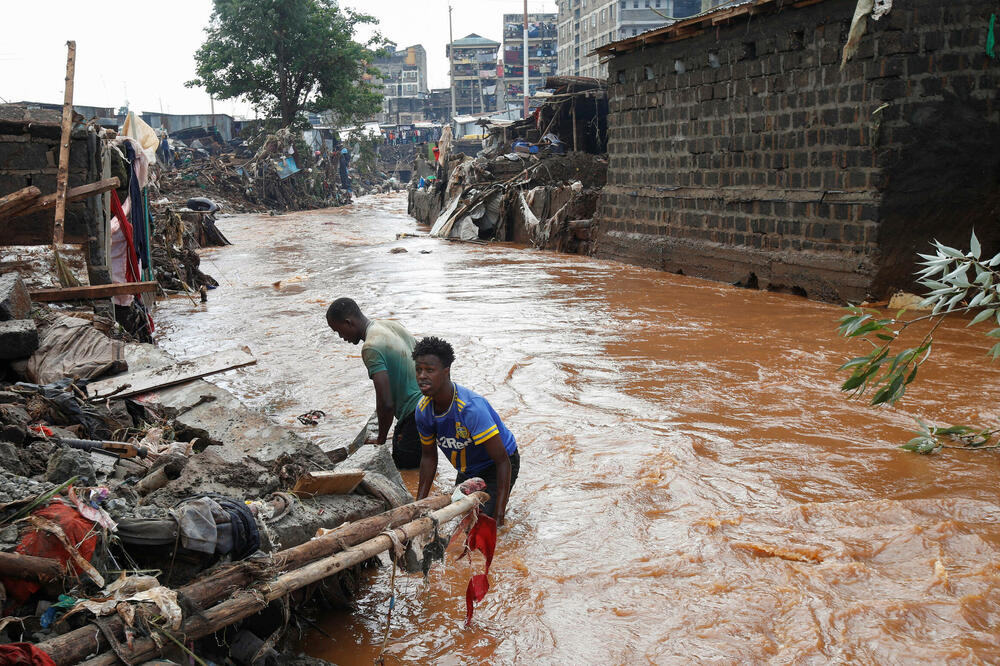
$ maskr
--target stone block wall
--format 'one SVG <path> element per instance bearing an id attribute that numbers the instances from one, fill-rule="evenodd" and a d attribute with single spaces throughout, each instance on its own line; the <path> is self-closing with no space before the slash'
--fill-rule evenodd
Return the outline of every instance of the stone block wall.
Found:
<path id="1" fill-rule="evenodd" d="M 906 0 L 876 22 L 871 20 L 856 56 L 841 70 L 840 62 L 856 0 L 827 0 L 801 7 L 776 1 L 762 14 L 745 16 L 678 41 L 650 44 L 610 60 L 609 173 L 599 206 L 596 255 L 671 271 L 835 301 L 883 297 L 894 288 L 911 288 L 915 251 L 926 251 L 930 238 L 966 247 L 973 226 L 985 245 L 1000 248 L 1000 190 L 1000 107 L 997 102 L 1000 62 L 985 55 L 989 15 L 998 8 L 989 0 Z"/>
<path id="2" fill-rule="evenodd" d="M 43 195 L 55 193 L 59 157 L 60 123 L 61 112 L 44 109 L 30 109 L 14 105 L 0 105 L 0 197 L 31 185 L 38 187 Z M 34 215 L 18 217 L 6 222 L 0 233 L 0 245 L 30 245 L 51 243 L 54 214 L 51 209 Z M 72 135 L 70 154 L 68 187 L 72 188 L 90 183 L 97 179 L 96 137 L 79 127 Z M 88 229 L 95 214 L 93 201 L 67 203 L 64 238 L 66 243 L 86 243 L 89 238 Z"/>

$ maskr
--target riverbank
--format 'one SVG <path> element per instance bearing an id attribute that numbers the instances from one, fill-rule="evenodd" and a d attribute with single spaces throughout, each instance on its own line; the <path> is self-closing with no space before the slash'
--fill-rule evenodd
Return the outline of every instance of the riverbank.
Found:
<path id="1" fill-rule="evenodd" d="M 283 642 L 289 627 L 303 621 L 315 604 L 351 604 L 361 568 L 385 546 L 368 542 L 389 526 L 419 535 L 426 527 L 412 522 L 436 509 L 441 523 L 472 508 L 439 495 L 415 504 L 392 461 L 389 448 L 365 446 L 373 423 L 362 419 L 359 433 L 321 449 L 312 439 L 275 424 L 270 418 L 249 408 L 226 389 L 200 378 L 256 363 L 248 349 L 224 350 L 179 362 L 158 347 L 121 340 L 111 324 L 83 308 L 34 304 L 18 275 L 0 277 L 0 336 L 4 340 L 0 373 L 0 602 L 9 620 L 0 623 L 0 643 L 21 642 L 40 659 L 52 659 L 59 666 L 78 663 L 98 652 L 92 663 L 113 663 L 117 656 L 133 661 L 178 651 L 167 639 L 175 632 L 210 640 L 189 645 L 203 658 L 249 663 L 248 644 L 287 664 L 324 663 L 302 657 Z M 312 573 L 325 559 L 342 563 L 327 572 Z M 223 605 L 243 594 L 247 600 L 222 613 Z M 339 552 L 357 543 L 363 557 Z M 294 594 L 297 610 L 289 615 L 287 594 Z"/>

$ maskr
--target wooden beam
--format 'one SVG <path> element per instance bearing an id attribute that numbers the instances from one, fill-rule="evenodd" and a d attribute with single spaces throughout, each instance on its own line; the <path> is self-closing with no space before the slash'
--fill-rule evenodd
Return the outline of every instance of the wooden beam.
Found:
<path id="1" fill-rule="evenodd" d="M 79 300 L 94 300 L 113 296 L 145 293 L 157 291 L 158 285 L 157 281 L 148 281 L 144 282 L 135 282 L 87 286 L 28 290 L 33 301 L 54 302 L 59 302 Z"/>
<path id="2" fill-rule="evenodd" d="M 360 483 L 364 477 L 364 471 L 321 471 L 309 473 L 298 479 L 291 492 L 301 497 L 311 497 L 317 495 L 335 495 L 350 494 Z"/>
<path id="3" fill-rule="evenodd" d="M 120 399 L 191 381 L 202 377 L 257 363 L 247 347 L 231 349 L 151 369 L 124 374 L 90 383 L 87 388 L 92 399 L 114 398 Z"/>
<path id="4" fill-rule="evenodd" d="M 75 67 L 75 56 L 76 46 L 75 41 L 71 40 L 67 42 L 68 49 L 65 84 L 64 101 L 62 116 L 59 161 L 57 176 L 56 207 L 53 231 L 53 246 L 57 246 L 63 243 L 66 199 L 66 194 L 68 182 L 69 158 L 72 126 L 73 122 L 73 105 L 72 107 Z"/>
<path id="5" fill-rule="evenodd" d="M 40 190 L 34 186 L 29 186 L 7 195 L 0 197 L 0 218 L 13 211 L 17 211 L 30 206 L 41 194 Z"/>
<path id="6" fill-rule="evenodd" d="M 44 582 L 60 579 L 67 576 L 68 571 L 58 560 L 10 552 L 0 552 L 0 575 L 12 578 Z"/>
<path id="7" fill-rule="evenodd" d="M 119 181 L 117 177 L 106 179 L 69 189 L 65 195 L 65 202 L 76 201 L 100 194 L 119 187 Z M 57 203 L 57 194 L 48 194 L 35 199 L 30 206 L 9 214 L 0 213 L 0 218 L 6 217 L 11 218 L 28 215 L 43 211 L 52 207 Z"/>

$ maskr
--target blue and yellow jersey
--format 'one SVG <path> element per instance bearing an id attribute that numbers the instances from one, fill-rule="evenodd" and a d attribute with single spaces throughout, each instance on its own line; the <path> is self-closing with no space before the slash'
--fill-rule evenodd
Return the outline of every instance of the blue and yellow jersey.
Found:
<path id="1" fill-rule="evenodd" d="M 422 445 L 427 446 L 437 445 L 459 472 L 470 474 L 484 469 L 493 464 L 493 460 L 481 445 L 493 436 L 499 434 L 509 456 L 518 451 L 514 437 L 488 402 L 481 395 L 454 383 L 454 399 L 445 414 L 434 414 L 433 399 L 422 395 L 415 412 L 415 420 Z"/>

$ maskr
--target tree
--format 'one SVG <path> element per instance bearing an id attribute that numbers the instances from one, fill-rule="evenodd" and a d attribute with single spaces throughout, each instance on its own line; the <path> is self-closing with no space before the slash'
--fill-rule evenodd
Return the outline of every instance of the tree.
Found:
<path id="1" fill-rule="evenodd" d="M 986 333 L 987 337 L 1000 339 L 1000 253 L 987 260 L 983 259 L 980 242 L 973 231 L 968 253 L 933 241 L 934 254 L 920 254 L 922 268 L 918 273 L 918 284 L 930 290 L 918 307 L 932 309 L 929 314 L 904 321 L 905 308 L 892 317 L 883 317 L 879 311 L 855 306 L 847 306 L 848 313 L 839 320 L 838 332 L 845 337 L 863 339 L 873 347 L 868 354 L 850 360 L 838 369 L 852 372 L 840 388 L 854 398 L 871 394 L 871 405 L 891 405 L 902 398 L 908 385 L 915 380 L 919 368 L 931 354 L 934 333 L 947 314 L 978 312 L 967 325 L 971 326 L 992 320 L 998 325 Z M 995 440 L 1000 433 L 1000 428 L 983 428 L 964 425 L 934 426 L 917 419 L 919 427 L 915 436 L 901 448 L 925 454 L 937 452 L 943 448 L 1000 448 Z M 918 344 L 895 354 L 891 353 L 904 330 L 917 324 L 927 327 Z M 996 342 L 986 354 L 992 359 L 1000 358 L 1000 342 Z"/>
<path id="2" fill-rule="evenodd" d="M 219 99 L 243 98 L 269 117 L 280 117 L 283 126 L 291 125 L 303 111 L 330 111 L 349 122 L 370 116 L 380 109 L 382 96 L 376 86 L 364 80 L 366 74 L 377 80 L 378 72 L 369 66 L 384 43 L 377 33 L 363 44 L 354 40 L 357 26 L 376 23 L 374 17 L 338 7 L 335 0 L 214 0 L 214 9 L 206 32 L 208 37 L 195 54 L 197 78 L 186 83 L 187 87 L 200 86 Z"/>

